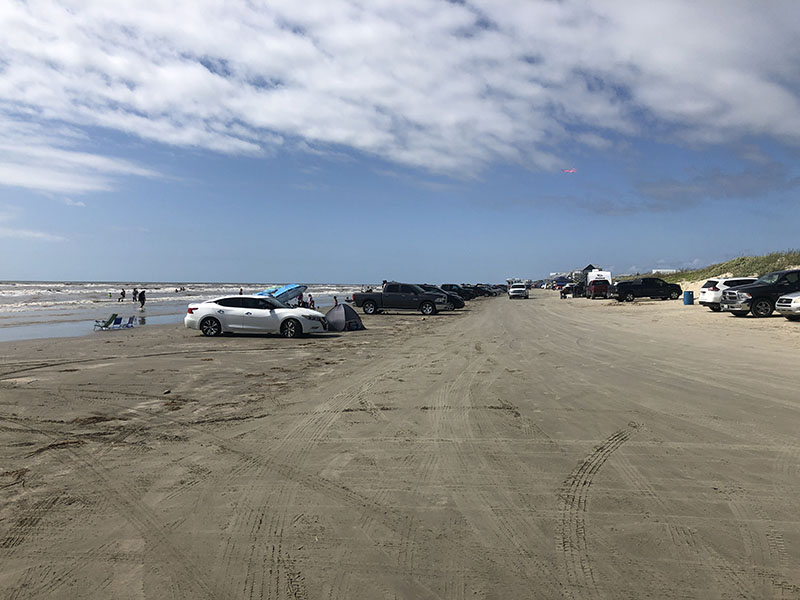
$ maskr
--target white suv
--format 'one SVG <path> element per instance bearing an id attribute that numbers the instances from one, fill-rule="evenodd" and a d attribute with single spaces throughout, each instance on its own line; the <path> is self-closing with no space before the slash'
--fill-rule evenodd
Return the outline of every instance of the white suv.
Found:
<path id="1" fill-rule="evenodd" d="M 775 306 L 777 312 L 788 319 L 793 321 L 800 320 L 800 292 L 795 292 L 779 297 Z"/>
<path id="2" fill-rule="evenodd" d="M 710 279 L 704 283 L 699 293 L 698 303 L 709 308 L 715 312 L 720 312 L 721 308 L 720 304 L 722 297 L 722 292 L 726 289 L 733 287 L 752 283 L 758 279 L 754 277 L 738 277 L 734 278 L 716 278 Z"/>
<path id="3" fill-rule="evenodd" d="M 527 288 L 524 283 L 516 283 L 511 285 L 508 289 L 508 298 L 512 299 L 516 298 L 527 299 L 529 298 L 529 293 Z"/>

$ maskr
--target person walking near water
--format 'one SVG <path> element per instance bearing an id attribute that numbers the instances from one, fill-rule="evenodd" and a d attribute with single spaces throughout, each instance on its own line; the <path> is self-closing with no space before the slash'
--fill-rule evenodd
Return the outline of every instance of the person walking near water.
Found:
<path id="1" fill-rule="evenodd" d="M 144 306 L 146 301 L 145 290 L 141 290 L 139 293 L 138 298 L 140 305 L 140 309 L 144 309 Z"/>
<path id="2" fill-rule="evenodd" d="M 125 299 L 126 293 L 124 289 L 121 289 L 120 295 L 118 299 L 118 302 L 123 302 Z"/>
<path id="3" fill-rule="evenodd" d="M 138 292 L 137 288 L 134 288 L 132 292 L 132 299 L 135 304 L 138 300 Z"/>

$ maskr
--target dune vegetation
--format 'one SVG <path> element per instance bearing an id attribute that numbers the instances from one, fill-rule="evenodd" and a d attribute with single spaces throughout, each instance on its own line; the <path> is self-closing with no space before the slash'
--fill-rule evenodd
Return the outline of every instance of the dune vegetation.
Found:
<path id="1" fill-rule="evenodd" d="M 734 277 L 743 276 L 759 276 L 767 273 L 800 265 L 800 250 L 791 249 L 783 252 L 775 252 L 760 256 L 740 256 L 725 262 L 714 264 L 700 269 L 690 270 L 684 270 L 671 274 L 662 274 L 656 275 L 667 282 L 676 283 L 687 281 L 696 281 L 727 274 Z"/>

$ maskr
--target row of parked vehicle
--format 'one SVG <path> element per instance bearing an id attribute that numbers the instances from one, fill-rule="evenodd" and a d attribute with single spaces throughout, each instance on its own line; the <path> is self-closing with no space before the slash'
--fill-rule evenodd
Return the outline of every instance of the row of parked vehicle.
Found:
<path id="1" fill-rule="evenodd" d="M 739 318 L 751 314 L 756 317 L 767 317 L 776 312 L 790 320 L 800 320 L 800 269 L 773 271 L 760 277 L 743 277 L 713 278 L 706 281 L 699 292 L 698 303 L 715 312 L 728 312 Z M 680 286 L 654 277 L 643 277 L 614 284 L 601 278 L 592 280 L 588 284 L 572 283 L 564 285 L 561 291 L 562 297 L 584 295 L 588 298 L 606 297 L 615 299 L 620 302 L 631 302 L 637 298 L 678 299 L 683 291 Z"/>
<path id="2" fill-rule="evenodd" d="M 425 315 L 431 315 L 443 310 L 453 310 L 463 308 L 466 301 L 471 300 L 479 296 L 495 296 L 505 292 L 505 286 L 494 286 L 483 284 L 472 285 L 464 284 L 443 284 L 439 286 L 428 284 L 414 284 L 394 282 L 385 282 L 380 291 L 375 291 L 370 288 L 362 292 L 353 294 L 352 301 L 357 307 L 361 307 L 365 314 L 375 314 L 385 309 L 400 310 L 417 310 Z"/>
<path id="3" fill-rule="evenodd" d="M 722 311 L 729 312 L 735 316 L 741 317 L 751 314 L 756 317 L 768 317 L 776 311 L 789 320 L 800 320 L 800 270 L 783 270 L 769 273 L 760 277 L 714 278 L 706 281 L 700 291 L 698 300 L 700 304 L 706 306 L 716 312 Z"/>

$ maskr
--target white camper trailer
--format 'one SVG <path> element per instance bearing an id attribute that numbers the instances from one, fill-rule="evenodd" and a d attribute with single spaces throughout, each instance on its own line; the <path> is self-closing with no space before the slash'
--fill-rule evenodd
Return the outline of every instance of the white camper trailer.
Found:
<path id="1" fill-rule="evenodd" d="M 597 279 L 602 279 L 608 281 L 609 284 L 613 284 L 612 275 L 611 271 L 606 271 L 595 269 L 587 273 L 586 285 Z"/>

